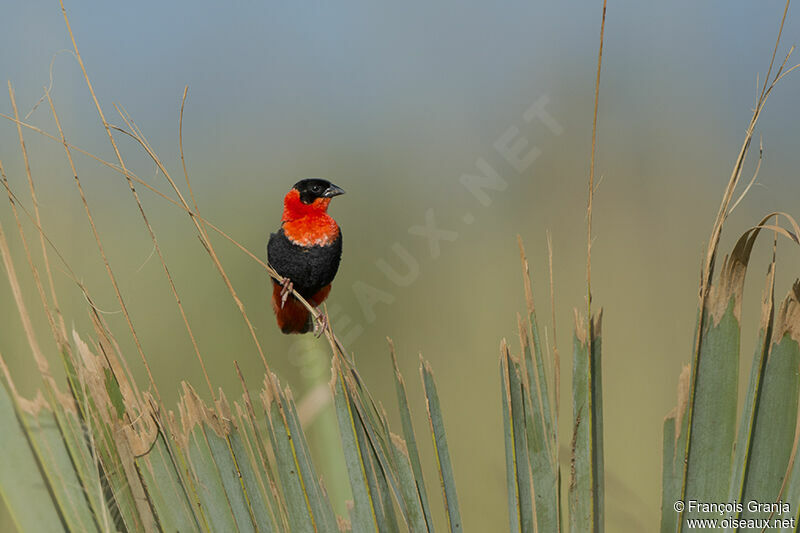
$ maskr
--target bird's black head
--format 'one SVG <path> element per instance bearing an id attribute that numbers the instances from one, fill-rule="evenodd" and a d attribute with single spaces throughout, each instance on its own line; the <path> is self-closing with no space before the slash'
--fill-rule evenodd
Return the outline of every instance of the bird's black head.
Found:
<path id="1" fill-rule="evenodd" d="M 292 187 L 299 192 L 300 200 L 305 204 L 312 204 L 316 199 L 323 198 L 331 198 L 345 193 L 344 190 L 326 180 L 318 178 L 308 178 L 298 182 Z"/>

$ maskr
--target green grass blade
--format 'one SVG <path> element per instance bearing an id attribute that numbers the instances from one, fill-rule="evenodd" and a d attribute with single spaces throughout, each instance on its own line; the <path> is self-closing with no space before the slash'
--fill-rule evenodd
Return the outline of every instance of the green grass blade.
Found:
<path id="1" fill-rule="evenodd" d="M 792 464 L 791 471 L 788 473 L 789 477 L 786 490 L 782 496 L 783 500 L 788 502 L 800 502 L 800 416 L 798 416 L 795 439 L 792 455 Z M 795 533 L 797 524 L 800 524 L 800 505 L 795 503 L 790 516 L 782 516 L 785 519 L 794 517 L 794 526 L 791 522 L 783 525 L 781 531 L 783 533 Z"/>
<path id="2" fill-rule="evenodd" d="M 686 443 L 686 435 L 688 424 L 688 419 L 686 415 L 690 374 L 690 369 L 688 365 L 683 368 L 680 376 L 678 388 L 678 404 L 671 414 L 667 416 L 664 423 L 662 469 L 661 533 L 675 533 L 678 529 L 679 515 L 675 510 L 674 505 L 676 501 L 680 500 L 684 469 L 683 460 Z"/>
<path id="3" fill-rule="evenodd" d="M 139 412 L 128 412 L 118 378 L 108 366 L 110 354 L 106 354 L 102 357 L 93 354 L 86 343 L 73 332 L 77 355 L 73 362 L 81 379 L 78 386 L 81 390 L 75 401 L 81 400 L 80 407 L 83 420 L 92 434 L 92 441 L 103 469 L 102 476 L 107 483 L 104 487 L 108 490 L 116 512 L 112 513 L 117 523 L 115 527 L 138 531 L 156 531 L 158 526 L 140 478 L 135 466 L 135 455 L 128 439 L 121 439 L 119 435 L 138 425 L 134 420 L 140 420 Z M 145 415 L 141 420 L 149 422 L 149 415 Z"/>
<path id="4" fill-rule="evenodd" d="M 244 393 L 242 398 L 243 406 L 237 408 L 246 440 L 254 457 L 254 463 L 258 465 L 256 471 L 259 475 L 259 482 L 262 487 L 265 499 L 268 503 L 268 511 L 274 527 L 276 531 L 289 530 L 288 514 L 285 508 L 285 503 L 280 494 L 277 487 L 277 479 L 274 472 L 274 468 L 270 460 L 271 455 L 267 452 L 266 441 L 258 427 L 250 393 L 246 386 L 237 364 L 235 364 L 244 388 Z"/>
<path id="5" fill-rule="evenodd" d="M 520 509 L 520 499 L 516 472 L 518 460 L 515 451 L 515 428 L 511 416 L 511 401 L 509 367 L 509 359 L 505 342 L 501 346 L 500 366 L 501 378 L 501 393 L 504 428 L 504 439 L 506 466 L 507 498 L 510 533 L 519 533 L 521 520 Z"/>
<path id="6" fill-rule="evenodd" d="M 213 462 L 213 456 L 208 444 L 205 440 L 205 432 L 198 424 L 187 434 L 187 441 L 186 454 L 190 462 L 199 500 L 211 531 L 238 531 L 237 525 L 225 493 L 225 488 L 221 481 L 219 473 Z"/>
<path id="7" fill-rule="evenodd" d="M 591 353 L 593 374 L 591 393 L 593 397 L 592 401 L 593 421 L 592 427 L 593 435 L 593 459 L 595 475 L 594 484 L 596 523 L 596 531 L 603 533 L 605 524 L 605 493 L 604 444 L 604 418 L 602 376 L 602 319 L 603 313 L 602 309 L 594 321 L 590 323 Z"/>
<path id="8" fill-rule="evenodd" d="M 676 452 L 675 446 L 676 428 L 676 419 L 674 414 L 666 417 L 663 426 L 662 465 L 662 490 L 660 531 L 664 533 L 676 531 L 677 525 L 677 515 L 674 511 L 674 503 L 680 496 L 680 474 L 674 470 L 674 459 Z"/>
<path id="9" fill-rule="evenodd" d="M 5 383 L 0 383 L 0 425 L 3 429 L 3 452 L 0 456 L 0 494 L 10 511 L 12 519 L 20 533 L 35 533 L 39 531 L 59 531 L 68 530 L 63 515 L 59 514 L 56 502 L 42 471 L 32 450 L 28 438 L 15 409 Z M 37 506 L 30 505 L 31 502 L 40 502 Z"/>
<path id="10" fill-rule="evenodd" d="M 774 256 L 768 272 L 766 286 L 762 303 L 761 322 L 756 351 L 752 363 L 748 385 L 735 448 L 728 501 L 743 501 L 746 475 L 752 456 L 752 444 L 756 429 L 756 416 L 759 411 L 759 405 L 772 332 L 774 312 L 774 295 L 775 263 Z M 731 515 L 737 518 L 742 514 L 737 512 Z M 733 527 L 726 530 L 733 531 Z"/>
<path id="11" fill-rule="evenodd" d="M 70 461 L 74 468 L 80 484 L 84 488 L 84 493 L 96 521 L 102 529 L 107 529 L 103 526 L 113 523 L 110 510 L 107 504 L 103 490 L 103 485 L 95 458 L 96 450 L 90 450 L 83 423 L 78 412 L 73 404 L 68 407 L 57 401 L 54 413 L 59 428 L 61 438 L 69 454 Z M 57 399 L 62 394 L 54 388 L 53 392 Z"/>
<path id="12" fill-rule="evenodd" d="M 255 521 L 243 488 L 241 475 L 232 452 L 229 436 L 217 434 L 211 426 L 207 425 L 204 427 L 213 462 L 217 469 L 232 513 L 236 522 L 238 531 L 245 532 L 255 532 Z"/>
<path id="13" fill-rule="evenodd" d="M 421 360 L 420 371 L 426 396 L 426 406 L 439 468 L 440 479 L 443 489 L 443 493 L 447 508 L 448 521 L 451 532 L 458 532 L 463 530 L 452 466 L 449 454 L 441 408 L 431 366 L 426 362 Z"/>
<path id="14" fill-rule="evenodd" d="M 46 374 L 42 375 L 48 400 L 40 393 L 31 401 L 18 396 L 2 359 L 0 363 L 20 429 L 24 434 L 45 482 L 57 505 L 58 514 L 71 530 L 98 531 L 101 523 L 111 523 L 110 514 L 106 506 L 101 483 L 95 466 L 92 474 L 88 473 L 83 479 L 79 474 L 80 464 L 75 462 L 83 454 L 90 454 L 82 430 L 77 446 L 81 447 L 80 451 L 75 451 L 63 430 L 69 431 L 68 423 L 77 419 L 72 399 L 61 394 L 50 376 Z"/>
<path id="15" fill-rule="evenodd" d="M 434 527 L 424 481 L 424 478 L 419 457 L 419 453 L 414 430 L 403 377 L 400 372 L 393 342 L 388 338 L 394 370 L 395 382 L 403 434 L 407 446 L 408 456 L 411 464 L 419 498 L 422 506 L 427 527 L 427 531 L 434 532 Z"/>
<path id="16" fill-rule="evenodd" d="M 288 516 L 289 527 L 290 531 L 314 531 L 313 519 L 297 461 L 296 451 L 292 442 L 287 420 L 284 410 L 285 406 L 281 403 L 277 378 L 273 375 L 266 378 L 265 388 L 262 392 L 262 398 L 267 415 L 268 425 L 268 432 L 275 457 L 277 470 Z"/>
<path id="17" fill-rule="evenodd" d="M 732 298 L 721 317 L 715 318 L 709 315 L 704 322 L 699 361 L 695 367 L 694 392 L 690 407 L 693 411 L 690 421 L 691 427 L 684 499 L 705 502 L 725 501 L 728 495 L 731 475 L 731 455 L 736 424 L 739 352 L 739 319 L 734 313 L 734 302 Z M 700 514 L 686 510 L 682 519 L 704 517 Z"/>
<path id="18" fill-rule="evenodd" d="M 593 481 L 591 455 L 591 427 L 590 360 L 587 333 L 581 338 L 577 333 L 578 328 L 587 329 L 585 325 L 576 324 L 576 334 L 573 340 L 573 431 L 571 455 L 572 466 L 569 489 L 569 524 L 571 533 L 594 532 L 594 510 L 592 494 Z"/>
<path id="19" fill-rule="evenodd" d="M 176 470 L 170 457 L 163 433 L 159 432 L 157 439 L 148 453 L 136 459 L 137 468 L 141 474 L 143 482 L 158 518 L 162 531 L 200 531 L 202 518 L 195 517 L 193 504 L 188 498 L 184 481 Z"/>
<path id="20" fill-rule="evenodd" d="M 261 457 L 258 451 L 257 445 L 253 442 L 254 436 L 250 420 L 244 409 L 235 401 L 234 408 L 236 415 L 238 431 L 231 435 L 231 444 L 238 462 L 240 462 L 240 471 L 259 532 L 270 533 L 277 531 L 277 524 L 274 514 L 274 504 L 270 498 L 269 481 L 265 479 Z"/>
<path id="21" fill-rule="evenodd" d="M 85 490 L 101 490 L 100 484 L 84 489 L 79 480 L 64 442 L 55 420 L 54 413 L 46 407 L 42 407 L 38 412 L 23 412 L 22 416 L 28 429 L 32 447 L 39 458 L 65 520 L 72 531 L 98 531 L 99 525 L 86 499 Z"/>
<path id="22" fill-rule="evenodd" d="M 784 302 L 776 320 L 766 367 L 753 430 L 751 459 L 745 474 L 743 497 L 744 502 L 754 501 L 768 503 L 779 500 L 793 449 L 800 391 L 800 358 L 800 284 L 798 284 Z M 772 512 L 750 512 L 746 505 L 741 518 L 771 518 Z"/>
<path id="23" fill-rule="evenodd" d="M 394 508 L 391 502 L 392 494 L 396 499 L 404 520 L 408 523 L 408 516 L 396 476 L 396 467 L 393 463 L 393 453 L 391 449 L 391 439 L 385 414 L 382 408 L 376 404 L 365 387 L 354 367 L 346 360 L 342 359 L 343 369 L 341 374 L 351 402 L 350 407 L 354 415 L 357 430 L 363 430 L 372 453 L 368 456 L 363 458 L 367 467 L 367 459 L 376 461 L 377 473 L 381 474 L 375 478 L 378 486 L 386 485 L 387 490 L 379 494 L 373 492 L 373 502 L 376 506 L 376 517 L 380 516 L 381 510 L 377 506 L 382 505 L 389 513 L 394 514 Z M 366 448 L 361 446 L 362 453 Z M 389 500 L 382 503 L 383 498 Z"/>
<path id="24" fill-rule="evenodd" d="M 377 458 L 373 450 L 361 419 L 357 417 L 355 427 L 361 458 L 373 504 L 379 531 L 393 533 L 398 532 L 397 521 L 393 506 L 392 497 Z M 354 412 L 357 408 L 352 404 L 351 408 Z"/>
<path id="25" fill-rule="evenodd" d="M 391 434 L 391 440 L 401 493 L 406 505 L 408 513 L 408 524 L 410 531 L 417 532 L 424 532 L 428 530 L 427 524 L 424 512 L 419 496 L 416 479 L 415 479 L 406 444 L 399 435 Z"/>
<path id="26" fill-rule="evenodd" d="M 226 489 L 225 473 L 219 468 L 224 465 L 217 464 L 217 458 L 225 441 L 224 432 L 220 427 L 216 415 L 207 408 L 188 385 L 184 383 L 184 394 L 180 405 L 181 421 L 183 429 L 180 444 L 187 461 L 199 502 L 211 531 L 229 531 L 233 533 L 241 531 L 242 525 L 234 514 L 237 509 L 235 499 L 232 503 Z"/>
<path id="27" fill-rule="evenodd" d="M 532 353 L 527 338 L 522 335 L 524 328 L 520 327 L 529 385 L 530 389 L 536 396 L 536 400 L 540 407 L 534 410 L 534 414 L 540 417 L 544 433 L 547 436 L 545 442 L 548 451 L 552 456 L 552 464 L 556 462 L 554 449 L 557 441 L 557 436 L 553 427 L 553 414 L 551 410 L 550 401 L 549 383 L 546 374 L 540 333 L 536 313 L 529 267 L 521 237 L 517 235 L 523 272 L 524 289 L 528 316 L 528 322 L 533 348 Z"/>
<path id="28" fill-rule="evenodd" d="M 576 316 L 576 327 L 573 346 L 573 417 L 572 468 L 569 491 L 569 514 L 570 532 L 603 532 L 603 480 L 602 405 L 600 366 L 600 344 L 601 318 L 586 323 Z"/>
<path id="29" fill-rule="evenodd" d="M 329 501 L 320 484 L 320 479 L 315 470 L 306 439 L 302 430 L 291 394 L 287 387 L 283 394 L 282 399 L 287 407 L 286 412 L 293 443 L 296 450 L 297 459 L 304 486 L 316 525 L 320 531 L 335 531 L 337 526 L 335 516 Z"/>
<path id="30" fill-rule="evenodd" d="M 90 451 L 87 445 L 87 438 L 86 421 L 94 419 L 90 409 L 90 400 L 85 384 L 80 383 L 76 367 L 77 361 L 70 349 L 63 349 L 61 353 L 68 385 L 73 401 L 73 406 L 77 408 L 77 412 L 71 413 L 67 412 L 57 413 L 57 417 L 77 472 L 85 487 L 90 487 L 87 493 L 92 509 L 100 524 L 114 523 L 113 516 L 118 516 L 119 512 L 113 497 L 107 497 L 108 488 L 108 482 L 104 481 L 105 485 L 100 483 L 101 468 L 96 456 L 100 454 L 96 442 L 92 439 L 94 450 Z"/>
<path id="31" fill-rule="evenodd" d="M 528 452 L 532 475 L 536 509 L 536 520 L 539 531 L 561 531 L 559 506 L 560 500 L 558 477 L 559 473 L 556 450 L 558 446 L 557 437 L 548 431 L 547 425 L 549 405 L 543 401 L 549 394 L 541 360 L 536 364 L 543 372 L 535 374 L 528 373 L 529 380 L 521 382 L 526 399 L 524 403 Z M 518 315 L 518 326 L 521 346 L 527 362 L 531 360 L 531 349 L 526 330 Z M 530 369 L 531 365 L 525 365 Z"/>
<path id="32" fill-rule="evenodd" d="M 733 469 L 733 446 L 736 435 L 736 420 L 738 396 L 741 311 L 743 287 L 750 255 L 759 230 L 755 229 L 747 232 L 738 240 L 730 256 L 725 258 L 718 279 L 702 302 L 699 326 L 696 331 L 688 409 L 689 424 L 687 445 L 684 454 L 684 476 L 681 499 L 685 501 L 724 502 L 730 493 Z M 682 515 L 678 531 L 682 531 L 687 518 L 716 518 L 710 514 L 706 516 L 698 512 L 690 512 L 688 508 Z"/>
<path id="33" fill-rule="evenodd" d="M 339 360 L 334 357 L 333 364 L 333 379 L 331 383 L 348 474 L 354 499 L 354 505 L 351 517 L 353 531 L 359 532 L 378 531 L 377 519 L 374 508 L 374 503 L 369 489 L 365 465 L 363 463 L 355 425 L 359 423 L 357 414 L 353 412 L 352 405 L 345 385 Z"/>
<path id="34" fill-rule="evenodd" d="M 511 404 L 511 419 L 513 428 L 516 482 L 516 488 L 519 500 L 519 522 L 522 533 L 530 533 L 534 531 L 534 517 L 532 483 L 530 461 L 528 456 L 530 431 L 528 422 L 531 420 L 532 416 L 527 407 L 526 394 L 523 386 L 522 369 L 520 363 L 511 356 L 506 345 L 505 350 L 506 363 L 509 374 L 509 389 Z"/>
<path id="35" fill-rule="evenodd" d="M 241 427 L 237 427 L 236 431 L 232 432 L 229 437 L 229 444 L 236 461 L 236 465 L 247 500 L 252 519 L 259 532 L 268 533 L 275 531 L 275 525 L 265 495 L 265 490 L 259 479 L 259 471 L 260 465 L 252 455 L 248 447 Z"/>

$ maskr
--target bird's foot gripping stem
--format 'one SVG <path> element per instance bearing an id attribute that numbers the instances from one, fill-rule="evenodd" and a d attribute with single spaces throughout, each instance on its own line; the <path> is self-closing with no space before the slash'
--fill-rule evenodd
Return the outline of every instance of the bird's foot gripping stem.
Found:
<path id="1" fill-rule="evenodd" d="M 314 325 L 314 334 L 316 338 L 320 337 L 328 327 L 328 315 L 318 309 L 319 313 Z"/>
<path id="2" fill-rule="evenodd" d="M 281 283 L 282 288 L 280 293 L 281 297 L 281 308 L 283 308 L 289 296 L 293 290 L 293 284 L 291 280 L 286 276 Z"/>

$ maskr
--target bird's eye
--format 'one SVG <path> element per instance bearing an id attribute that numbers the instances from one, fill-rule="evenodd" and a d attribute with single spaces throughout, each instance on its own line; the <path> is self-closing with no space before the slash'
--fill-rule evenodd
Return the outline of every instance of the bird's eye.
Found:
<path id="1" fill-rule="evenodd" d="M 321 187 L 318 185 L 314 185 L 311 187 L 311 191 L 314 193 L 318 193 L 321 191 Z"/>

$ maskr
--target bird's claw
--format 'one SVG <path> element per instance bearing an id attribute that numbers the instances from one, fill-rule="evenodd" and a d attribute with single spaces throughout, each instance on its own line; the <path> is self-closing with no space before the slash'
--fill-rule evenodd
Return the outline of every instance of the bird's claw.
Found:
<path id="1" fill-rule="evenodd" d="M 323 312 L 318 315 L 314 325 L 314 333 L 316 338 L 320 337 L 328 327 L 328 320 L 327 315 Z"/>
<path id="2" fill-rule="evenodd" d="M 293 285 L 292 281 L 288 278 L 284 278 L 281 284 L 282 287 L 280 295 L 281 295 L 281 308 L 283 308 L 290 294 L 293 290 Z"/>

